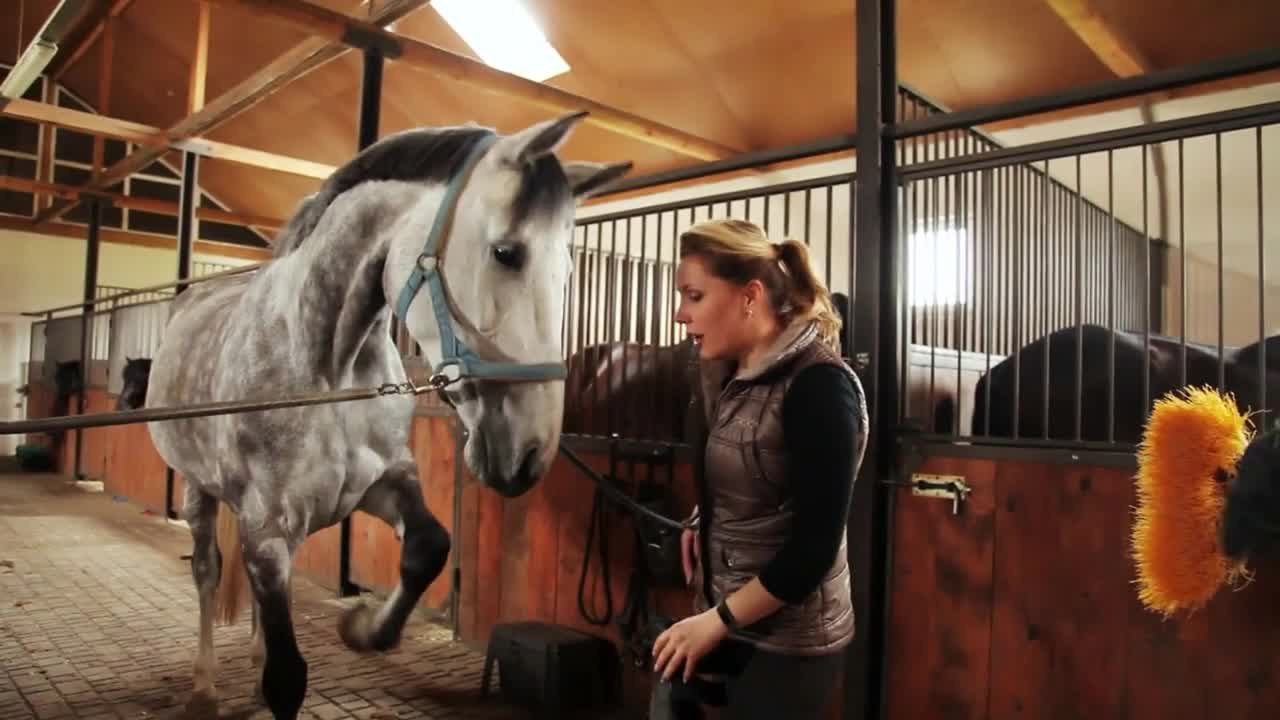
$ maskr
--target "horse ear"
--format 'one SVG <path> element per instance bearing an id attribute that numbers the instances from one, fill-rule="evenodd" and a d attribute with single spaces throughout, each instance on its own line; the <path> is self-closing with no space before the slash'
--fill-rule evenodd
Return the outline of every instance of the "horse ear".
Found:
<path id="1" fill-rule="evenodd" d="M 562 164 L 569 181 L 573 194 L 577 198 L 586 198 L 598 192 L 616 180 L 627 174 L 633 168 L 633 163 L 628 161 L 605 164 L 589 162 L 568 162 Z"/>
<path id="2" fill-rule="evenodd" d="M 527 164 L 539 157 L 554 152 L 563 144 L 569 133 L 588 114 L 585 110 L 536 124 L 502 139 L 499 146 L 501 156 L 511 163 L 518 166 Z"/>

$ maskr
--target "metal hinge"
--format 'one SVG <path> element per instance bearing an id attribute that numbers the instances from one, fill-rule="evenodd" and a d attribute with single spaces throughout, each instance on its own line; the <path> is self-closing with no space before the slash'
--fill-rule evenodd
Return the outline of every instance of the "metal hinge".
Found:
<path id="1" fill-rule="evenodd" d="M 952 503 L 952 515 L 958 514 L 961 503 L 965 500 L 972 490 L 967 484 L 962 476 L 954 475 L 940 475 L 917 473 L 912 473 L 910 483 L 905 484 L 910 487 L 913 495 L 923 497 L 950 499 Z"/>

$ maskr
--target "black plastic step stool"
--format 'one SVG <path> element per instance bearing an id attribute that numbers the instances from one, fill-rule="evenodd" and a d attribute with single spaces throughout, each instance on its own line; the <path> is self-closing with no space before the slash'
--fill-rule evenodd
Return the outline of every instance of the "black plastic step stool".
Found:
<path id="1" fill-rule="evenodd" d="M 493 667 L 497 662 L 503 701 L 555 716 L 565 711 L 588 709 L 614 705 L 620 699 L 621 663 L 616 649 L 611 640 L 560 625 L 531 621 L 499 624 L 494 627 L 487 649 L 482 678 L 481 697 L 488 695 Z"/>

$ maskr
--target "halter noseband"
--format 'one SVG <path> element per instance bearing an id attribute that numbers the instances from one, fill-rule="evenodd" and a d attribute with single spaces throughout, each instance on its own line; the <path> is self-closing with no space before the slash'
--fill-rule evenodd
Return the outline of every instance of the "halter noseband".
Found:
<path id="1" fill-rule="evenodd" d="M 458 196 L 478 161 L 497 138 L 491 133 L 481 138 L 471 150 L 460 169 L 451 178 L 424 247 L 398 298 L 395 310 L 397 316 L 406 323 L 409 308 L 424 283 L 428 289 L 441 340 L 442 360 L 434 366 L 431 383 L 439 388 L 465 378 L 497 380 L 515 382 L 562 380 L 567 377 L 567 369 L 563 362 L 547 363 L 520 363 L 505 359 L 497 361 L 484 360 L 460 339 L 454 329 L 454 321 L 476 332 L 475 328 L 453 305 L 446 285 L 443 269 L 448 232 Z M 443 370 L 456 365 L 459 374 L 455 377 L 448 377 Z M 502 355 L 494 348 L 494 354 Z"/>

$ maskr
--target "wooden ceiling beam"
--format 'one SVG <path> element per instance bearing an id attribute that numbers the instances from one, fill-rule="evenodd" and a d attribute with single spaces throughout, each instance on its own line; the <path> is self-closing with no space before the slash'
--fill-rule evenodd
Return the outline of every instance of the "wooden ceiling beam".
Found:
<path id="1" fill-rule="evenodd" d="M 110 112 L 110 103 L 116 29 L 116 22 L 109 15 L 101 25 L 102 31 L 101 59 L 99 69 L 99 87 L 97 108 L 100 113 L 106 114 Z M 100 173 L 104 167 L 105 157 L 105 139 L 101 136 L 94 136 L 93 172 L 95 175 Z"/>
<path id="2" fill-rule="evenodd" d="M 151 144 L 137 149 L 85 185 L 83 190 L 97 190 L 117 183 L 162 157 L 170 145 L 178 149 L 191 149 L 183 143 L 200 145 L 211 151 L 231 152 L 232 156 L 223 155 L 224 159 L 232 159 L 235 154 L 231 146 L 198 138 L 252 107 L 282 87 L 350 51 L 350 47 L 340 42 L 330 42 L 322 38 L 308 38 L 224 93 L 162 133 L 168 144 L 164 145 Z M 431 0 L 385 0 L 368 21 L 376 27 L 397 21 L 426 4 Z M 34 223 L 39 225 L 61 217 L 77 203 L 73 200 L 59 200 L 37 214 Z M 323 165 L 290 158 L 292 167 L 310 170 L 302 173 L 313 177 L 326 177 L 331 168 L 322 175 L 311 175 Z M 248 151 L 246 157 L 258 160 L 265 159 L 256 151 Z"/>
<path id="3" fill-rule="evenodd" d="M 42 182 L 11 176 L 0 175 L 0 189 L 50 196 L 65 199 L 79 199 L 81 192 L 78 187 Z M 277 219 L 231 212 L 213 208 L 199 207 L 196 212 L 200 219 L 258 229 L 279 230 L 286 222 Z M 162 200 L 101 192 L 96 194 L 110 199 L 113 205 L 121 208 L 174 216 L 180 214 L 179 204 Z"/>
<path id="4" fill-rule="evenodd" d="M 1052 9 L 1089 49 L 1117 76 L 1122 78 L 1138 76 L 1153 71 L 1153 66 L 1135 46 L 1107 20 L 1094 4 L 1095 0 L 1046 0 Z M 1157 215 L 1157 236 L 1167 240 L 1170 216 L 1166 150 L 1163 146 L 1157 146 L 1151 156 L 1153 173 L 1156 187 Z M 1152 103 L 1157 100 L 1167 100 L 1173 97 L 1170 91 L 1162 91 L 1140 98 L 1138 107 L 1143 123 L 1150 124 L 1156 122 Z"/>
<path id="5" fill-rule="evenodd" d="M 105 12 L 98 11 L 96 23 L 91 19 L 83 26 L 89 30 L 77 39 L 73 39 L 74 47 L 71 51 L 65 53 L 60 51 L 46 70 L 46 74 L 56 82 L 60 81 L 62 77 L 93 45 L 104 33 L 109 22 L 113 19 L 120 17 L 134 0 L 102 0 L 101 7 L 106 8 Z"/>
<path id="6" fill-rule="evenodd" d="M 1113 27 L 1103 16 L 1092 0 L 1045 0 L 1051 8 L 1095 55 L 1118 77 L 1130 77 L 1144 74 L 1151 70 L 1151 65 L 1137 48 Z"/>
<path id="7" fill-rule="evenodd" d="M 199 0 L 199 11 L 197 25 L 197 36 L 193 56 L 189 86 L 187 111 L 189 115 L 197 112 L 204 107 L 208 60 L 208 52 L 210 25 L 210 4 L 204 0 Z"/>
<path id="8" fill-rule="evenodd" d="M 87 229 L 83 226 L 60 222 L 49 222 L 37 229 L 32 227 L 29 220 L 17 217 L 0 215 L 0 230 L 45 234 L 84 240 L 87 236 Z M 196 240 L 193 244 L 194 252 L 202 254 L 262 261 L 271 259 L 273 251 L 269 248 L 257 248 L 229 243 L 204 240 Z M 165 236 L 125 231 L 104 227 L 100 231 L 100 239 L 106 243 L 166 249 L 176 249 L 176 238 Z"/>
<path id="9" fill-rule="evenodd" d="M 129 121 L 28 100 L 12 100 L 0 113 L 35 122 L 46 123 L 89 134 L 122 140 L 144 146 L 129 157 L 153 153 L 156 160 L 170 149 L 194 152 L 200 155 L 317 179 L 327 178 L 336 168 L 329 165 L 197 137 L 174 140 L 157 128 Z M 110 168 L 94 181 L 80 190 L 98 189 L 116 184 L 128 176 L 116 177 Z"/>
<path id="10" fill-rule="evenodd" d="M 424 42 L 382 29 L 370 23 L 300 0 L 209 0 L 220 4 L 251 9 L 263 17 L 282 21 L 334 42 L 345 42 L 382 48 L 388 59 L 397 60 L 439 77 L 463 83 L 479 90 L 526 102 L 548 111 L 561 114 L 586 110 L 590 113 L 585 122 L 621 135 L 704 161 L 721 160 L 738 154 L 739 150 L 582 97 L 557 88 L 499 70 L 483 63 Z"/>

